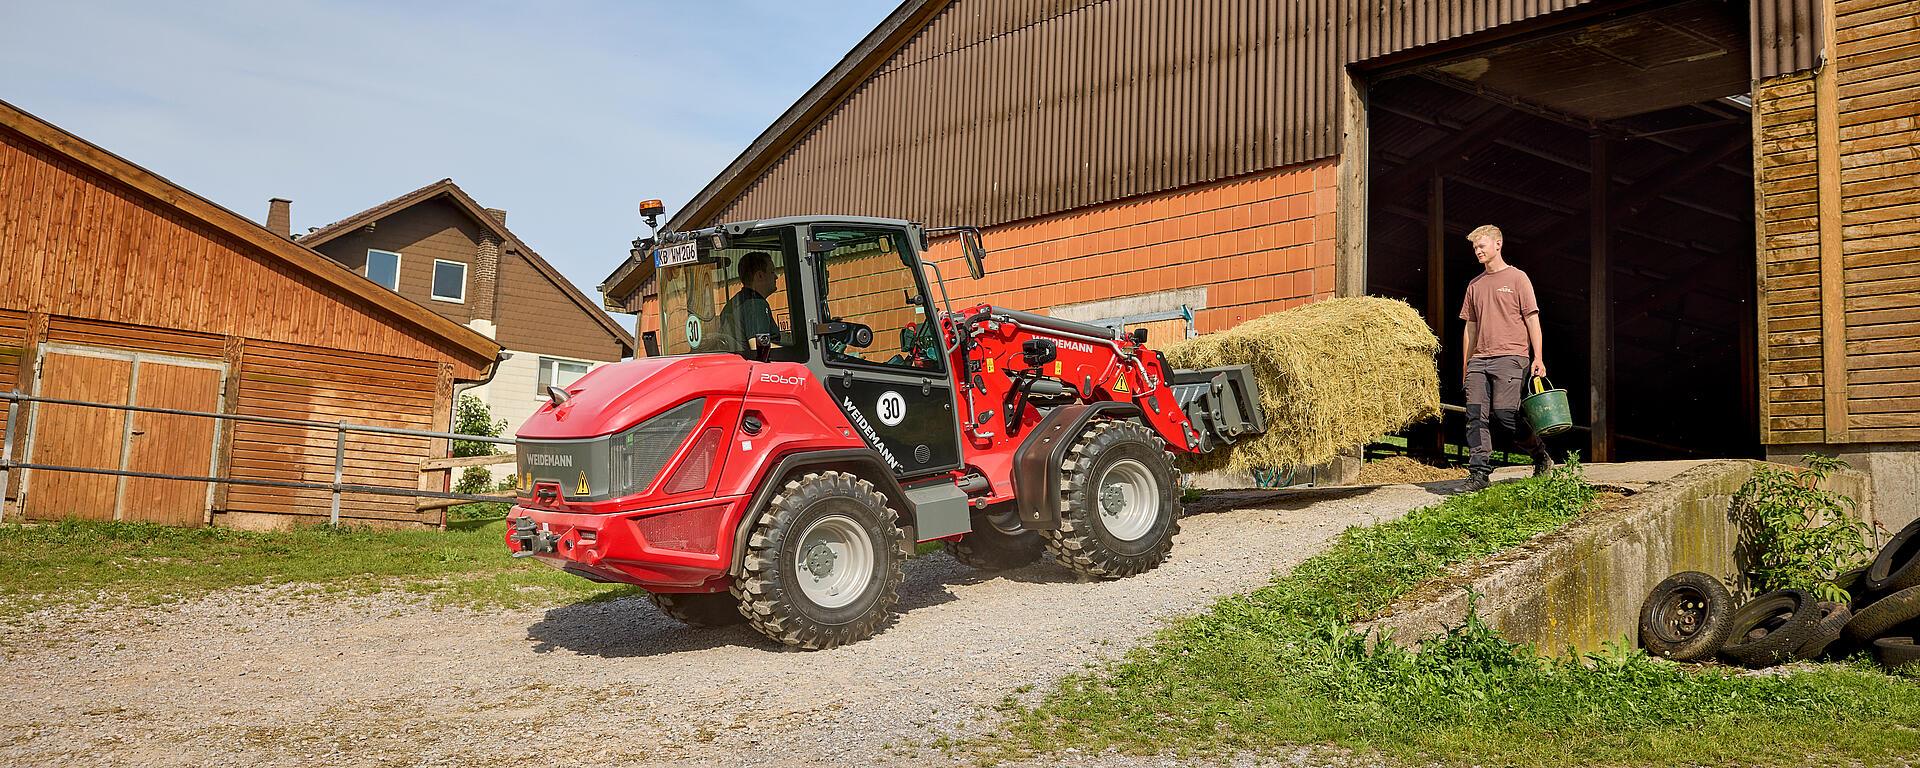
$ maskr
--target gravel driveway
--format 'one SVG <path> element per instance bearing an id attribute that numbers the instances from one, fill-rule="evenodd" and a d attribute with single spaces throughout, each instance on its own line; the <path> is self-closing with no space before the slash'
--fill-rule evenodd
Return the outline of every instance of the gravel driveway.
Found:
<path id="1" fill-rule="evenodd" d="M 822 653 L 780 650 L 746 628 L 692 629 L 663 617 L 644 599 L 491 613 L 422 609 L 406 597 L 355 598 L 293 597 L 288 590 L 237 589 L 168 608 L 69 613 L 54 630 L 3 630 L 10 657 L 0 700 L 0 765 L 191 766 L 799 765 L 949 762 L 931 742 L 974 735 L 997 724 L 996 704 L 1135 646 L 1169 617 L 1199 610 L 1223 594 L 1247 591 L 1320 550 L 1344 528 L 1390 519 L 1437 500 L 1436 493 L 1415 486 L 1224 494 L 1194 505 L 1169 563 L 1143 577 L 1083 584 L 1049 562 L 1002 574 L 975 573 L 938 552 L 908 562 L 900 621 L 877 638 Z M 1101 759 L 1113 765 L 1163 765 L 1169 760 Z"/>

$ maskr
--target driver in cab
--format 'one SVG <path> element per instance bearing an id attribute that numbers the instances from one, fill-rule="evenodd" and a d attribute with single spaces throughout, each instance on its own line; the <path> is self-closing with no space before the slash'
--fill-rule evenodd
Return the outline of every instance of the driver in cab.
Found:
<path id="1" fill-rule="evenodd" d="M 760 251 L 744 254 L 740 263 L 742 286 L 727 302 L 721 312 L 722 329 L 745 346 L 748 341 L 761 334 L 766 334 L 777 344 L 783 343 L 781 330 L 775 322 L 767 297 L 777 291 L 777 279 L 770 254 Z"/>

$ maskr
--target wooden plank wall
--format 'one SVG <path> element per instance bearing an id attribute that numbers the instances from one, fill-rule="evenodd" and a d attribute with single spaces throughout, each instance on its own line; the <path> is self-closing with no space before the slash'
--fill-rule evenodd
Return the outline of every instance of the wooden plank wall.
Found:
<path id="1" fill-rule="evenodd" d="M 1920 27 L 1914 23 L 1920 4 L 1912 0 L 1840 0 L 1836 3 L 1835 36 L 1838 109 L 1840 211 L 1844 273 L 1846 442 L 1920 441 Z"/>
<path id="2" fill-rule="evenodd" d="M 7 129 L 0 129 L 0 277 L 0 307 L 221 335 L 238 334 L 261 339 L 417 359 L 449 359 L 445 343 L 430 333 L 236 238 L 155 201 Z M 462 378 L 475 378 L 479 372 L 469 364 L 457 361 Z"/>
<path id="3" fill-rule="evenodd" d="M 1765 391 L 1762 400 L 1762 436 L 1766 443 L 1819 442 L 1823 436 L 1823 423 L 1817 168 L 1813 73 L 1799 73 L 1762 82 L 1755 91 L 1756 173 L 1756 203 L 1759 209 L 1760 306 L 1765 335 L 1761 350 Z"/>
<path id="4" fill-rule="evenodd" d="M 442 371 L 437 363 L 249 340 L 239 372 L 238 414 L 327 421 L 439 431 L 447 426 L 436 422 L 436 394 Z M 251 423 L 235 425 L 231 477 L 326 483 L 332 480 L 335 440 L 334 430 Z M 416 437 L 352 434 L 347 439 L 345 482 L 403 488 L 418 487 L 420 462 L 442 454 L 445 442 Z M 323 521 L 329 513 L 330 495 L 328 491 L 235 486 L 228 491 L 228 511 L 301 515 L 311 518 L 302 522 Z M 411 497 L 348 494 L 342 501 L 342 518 L 361 521 L 422 521 Z"/>

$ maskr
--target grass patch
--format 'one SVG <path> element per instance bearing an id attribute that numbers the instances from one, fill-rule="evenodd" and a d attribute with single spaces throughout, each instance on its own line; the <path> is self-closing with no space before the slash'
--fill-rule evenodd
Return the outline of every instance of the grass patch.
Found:
<path id="1" fill-rule="evenodd" d="M 594 583 L 540 564 L 511 558 L 504 545 L 505 524 L 497 514 L 475 509 L 469 519 L 448 523 L 448 530 L 383 530 L 323 526 L 276 532 L 253 532 L 214 527 L 184 528 L 132 523 L 65 522 L 52 525 L 0 525 L 0 616 L 16 616 L 44 606 L 66 603 L 158 604 L 234 587 L 301 583 L 315 585 L 320 591 L 364 594 L 394 587 L 424 595 L 441 604 L 480 608 L 503 607 L 611 597 L 636 593 L 630 588 Z"/>
<path id="2" fill-rule="evenodd" d="M 1500 484 L 1480 493 L 1457 496 L 1393 522 L 1349 530 L 1329 549 L 1257 592 L 1220 600 L 1210 611 L 1164 630 L 1152 644 L 1099 671 L 1071 677 L 1032 707 L 1008 703 L 1008 733 L 976 747 L 990 760 L 1065 750 L 1200 754 L 1297 746 L 1331 746 L 1418 764 L 1511 766 L 1723 764 L 1799 766 L 1838 763 L 1886 765 L 1920 751 L 1920 685 L 1859 665 L 1830 665 L 1791 675 L 1759 676 L 1683 667 L 1625 650 L 1573 659 L 1542 658 L 1529 647 L 1509 644 L 1474 617 L 1414 655 L 1389 644 L 1373 649 L 1350 627 L 1451 566 L 1491 555 L 1572 520 L 1592 503 L 1594 493 L 1570 466 L 1542 479 Z"/>

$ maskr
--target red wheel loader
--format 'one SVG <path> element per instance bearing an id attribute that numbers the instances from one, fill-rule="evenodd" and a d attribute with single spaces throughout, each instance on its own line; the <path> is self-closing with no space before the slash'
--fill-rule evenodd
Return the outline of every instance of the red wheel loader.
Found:
<path id="1" fill-rule="evenodd" d="M 531 557 L 590 580 L 640 585 L 666 613 L 697 626 L 744 622 L 780 643 L 819 650 L 870 637 L 893 618 L 904 563 L 919 542 L 942 541 L 956 560 L 984 569 L 1019 568 L 1047 554 L 1085 578 L 1116 579 L 1152 570 L 1168 558 L 1182 509 L 1174 452 L 1203 452 L 1265 429 L 1254 381 L 1245 367 L 1176 372 L 1147 343 L 1147 336 L 983 304 L 952 312 L 938 267 L 922 260 L 930 236 L 957 237 L 971 278 L 982 277 L 986 256 L 975 228 L 927 229 L 909 221 L 855 217 L 805 217 L 741 222 L 693 231 L 657 233 L 635 245 L 658 290 L 661 332 L 642 336 L 647 357 L 602 367 L 561 388 L 517 432 L 519 487 L 506 541 L 515 557 Z"/>

